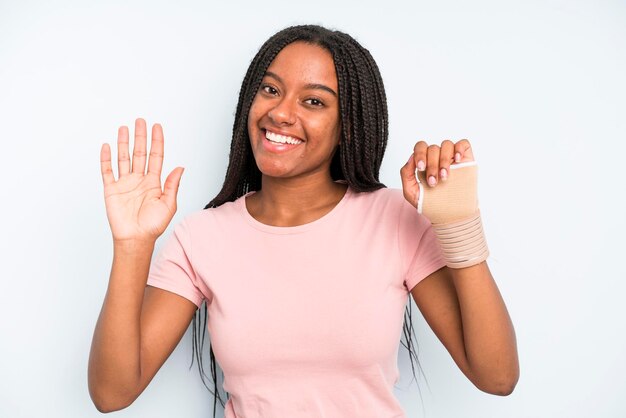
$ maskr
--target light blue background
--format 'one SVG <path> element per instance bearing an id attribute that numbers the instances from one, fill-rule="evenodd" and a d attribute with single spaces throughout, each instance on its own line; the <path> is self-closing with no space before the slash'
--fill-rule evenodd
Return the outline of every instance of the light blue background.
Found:
<path id="1" fill-rule="evenodd" d="M 345 2 L 320 0 L 315 2 L 104 1 L 0 1 L 0 175 L 2 237 L 0 251 L 0 417 L 99 417 L 88 396 L 86 371 L 91 336 L 106 288 L 113 249 L 105 212 L 99 168 L 99 152 L 102 142 L 115 143 L 118 125 L 132 125 L 136 116 L 164 126 L 166 145 L 164 174 L 179 165 L 186 167 L 179 194 L 179 209 L 173 222 L 204 206 L 218 192 L 224 177 L 237 94 L 247 65 L 262 42 L 275 31 L 295 23 L 317 23 L 349 32 L 370 50 L 380 66 L 387 88 L 390 117 L 390 139 L 380 178 L 389 187 L 401 188 L 399 171 L 417 140 L 470 139 L 480 164 L 480 204 L 491 254 L 489 263 L 516 326 L 522 375 L 512 396 L 498 397 L 480 392 L 464 377 L 414 307 L 414 319 L 420 346 L 420 358 L 430 386 L 420 379 L 424 407 L 412 377 L 406 349 L 400 347 L 401 388 L 396 393 L 410 417 L 625 417 L 626 361 L 624 236 L 626 232 L 623 164 L 626 151 L 626 5 L 620 1 L 477 1 Z M 115 417 L 212 417 L 212 398 L 201 384 L 196 369 L 189 371 L 191 337 L 187 335 L 138 401 Z"/>

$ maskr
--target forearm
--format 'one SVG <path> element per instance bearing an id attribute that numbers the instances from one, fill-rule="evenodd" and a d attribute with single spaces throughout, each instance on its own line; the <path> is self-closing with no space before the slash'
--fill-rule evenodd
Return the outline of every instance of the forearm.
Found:
<path id="1" fill-rule="evenodd" d="M 450 269 L 458 297 L 463 333 L 463 339 L 467 361 L 474 383 L 480 388 L 493 393 L 508 394 L 514 387 L 519 375 L 519 368 L 515 332 L 505 304 L 487 265 L 488 264 L 484 262 L 473 266 L 457 269 Z"/>
<path id="2" fill-rule="evenodd" d="M 95 403 L 105 404 L 104 400 L 95 398 L 116 399 L 123 404 L 133 397 L 141 381 L 141 339 L 140 324 L 141 310 L 154 243 L 134 243 L 115 243 L 112 267 L 107 291 L 94 333 L 89 362 L 89 385 L 90 393 Z"/>

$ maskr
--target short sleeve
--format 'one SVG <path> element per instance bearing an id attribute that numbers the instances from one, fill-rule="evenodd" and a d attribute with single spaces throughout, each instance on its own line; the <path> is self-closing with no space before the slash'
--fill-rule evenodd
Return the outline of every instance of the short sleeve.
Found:
<path id="1" fill-rule="evenodd" d="M 189 300 L 199 307 L 201 306 L 204 297 L 197 283 L 197 277 L 192 266 L 191 244 L 185 219 L 175 226 L 174 230 L 151 263 L 147 283 L 148 285 L 172 292 Z"/>
<path id="2" fill-rule="evenodd" d="M 432 273 L 438 270 L 446 265 L 441 248 L 430 222 L 424 215 L 418 213 L 414 207 L 404 200 L 402 209 L 400 211 L 398 230 L 399 244 L 402 261 L 404 276 L 404 283 L 408 291 L 409 291 L 422 280 Z"/>

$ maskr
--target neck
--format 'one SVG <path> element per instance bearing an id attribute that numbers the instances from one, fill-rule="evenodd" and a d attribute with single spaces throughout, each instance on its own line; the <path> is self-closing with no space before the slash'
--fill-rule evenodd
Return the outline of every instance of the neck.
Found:
<path id="1" fill-rule="evenodd" d="M 320 206 L 324 206 L 330 202 L 335 201 L 338 194 L 342 195 L 345 190 L 345 185 L 334 182 L 328 172 L 327 176 L 314 178 L 310 177 L 303 179 L 282 179 L 262 176 L 262 188 L 259 192 L 259 201 L 266 205 L 286 214 L 292 214 L 308 210 Z"/>
<path id="2" fill-rule="evenodd" d="M 343 197 L 348 186 L 345 184 L 334 182 L 329 172 L 322 176 L 311 176 L 300 179 L 295 178 L 285 179 L 262 176 L 262 189 L 248 197 L 247 206 L 252 216 L 265 223 L 280 226 L 291 226 L 313 221 L 334 207 Z"/>

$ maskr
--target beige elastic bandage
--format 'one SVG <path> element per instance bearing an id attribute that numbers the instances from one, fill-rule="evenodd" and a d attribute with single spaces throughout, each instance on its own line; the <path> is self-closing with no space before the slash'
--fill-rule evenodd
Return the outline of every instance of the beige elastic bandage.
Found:
<path id="1" fill-rule="evenodd" d="M 417 171 L 417 178 L 420 183 L 417 210 L 429 219 L 438 238 L 448 267 L 455 268 L 463 268 L 478 264 L 486 260 L 489 254 L 485 238 L 478 206 L 477 189 L 477 162 L 472 162 L 454 164 L 450 166 L 450 173 L 446 181 L 440 181 L 434 188 L 427 184 L 425 171 Z"/>

